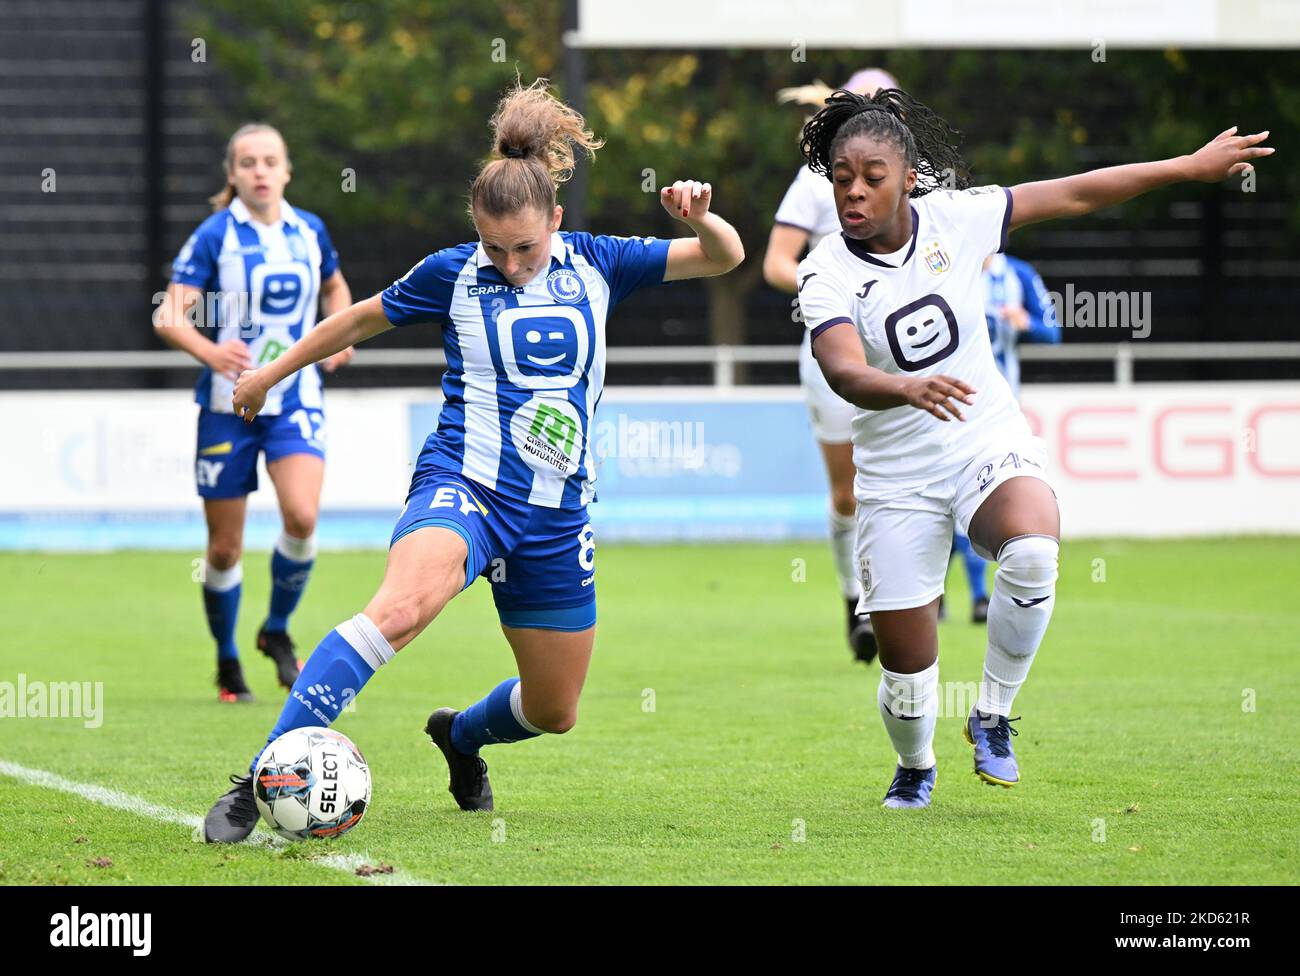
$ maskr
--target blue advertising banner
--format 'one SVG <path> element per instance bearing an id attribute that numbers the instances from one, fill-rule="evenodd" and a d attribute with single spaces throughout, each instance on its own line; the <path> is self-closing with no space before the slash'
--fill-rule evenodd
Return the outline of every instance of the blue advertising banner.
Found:
<path id="1" fill-rule="evenodd" d="M 824 536 L 826 529 L 826 476 L 803 402 L 796 397 L 727 399 L 680 399 L 665 391 L 664 397 L 607 395 L 600 403 L 590 442 L 597 461 L 597 503 L 591 507 L 592 521 L 604 541 L 630 541 L 780 539 Z M 440 403 L 412 405 L 410 418 L 412 458 L 417 455 L 428 432 L 435 429 Z"/>

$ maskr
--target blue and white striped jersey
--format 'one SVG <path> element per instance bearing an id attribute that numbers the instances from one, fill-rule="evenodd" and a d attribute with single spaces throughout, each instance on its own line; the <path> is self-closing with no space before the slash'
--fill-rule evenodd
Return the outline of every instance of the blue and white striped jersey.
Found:
<path id="1" fill-rule="evenodd" d="M 1007 380 L 1014 395 L 1019 396 L 1020 370 L 1017 346 L 1020 342 L 1043 343 L 1060 343 L 1061 337 L 1053 303 L 1041 278 L 1028 262 L 1003 254 L 994 254 L 983 274 L 986 318 L 992 351 L 999 370 Z M 1006 306 L 1022 306 L 1029 316 L 1029 328 L 1018 332 L 1000 310 Z"/>
<path id="2" fill-rule="evenodd" d="M 595 236 L 585 233 L 557 232 L 551 236 L 551 263 L 525 286 L 510 286 L 478 243 L 463 244 L 431 254 L 383 292 L 382 305 L 394 326 L 440 321 L 448 366 L 441 381 L 445 399 L 437 429 L 427 439 L 418 466 L 447 468 L 505 495 L 546 508 L 578 508 L 594 500 L 595 467 L 590 441 L 591 425 L 604 385 L 607 317 L 614 305 L 639 288 L 662 283 L 670 241 L 652 238 Z"/>
<path id="3" fill-rule="evenodd" d="M 215 314 L 216 342 L 242 337 L 256 366 L 272 361 L 316 325 L 320 284 L 338 269 L 338 255 L 320 217 L 281 202 L 281 220 L 272 226 L 253 220 L 246 206 L 236 197 L 228 208 L 208 217 L 186 242 L 173 263 L 172 282 L 195 286 L 205 291 L 205 315 Z M 323 406 L 320 374 L 313 364 L 282 380 L 269 391 L 262 414 L 289 413 L 298 408 L 319 409 Z M 196 402 L 214 412 L 232 413 L 233 381 L 205 367 L 196 386 Z"/>

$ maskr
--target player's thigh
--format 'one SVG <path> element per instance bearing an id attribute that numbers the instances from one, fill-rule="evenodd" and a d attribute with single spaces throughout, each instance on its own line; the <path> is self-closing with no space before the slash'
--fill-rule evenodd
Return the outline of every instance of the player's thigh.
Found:
<path id="1" fill-rule="evenodd" d="M 853 458 L 853 447 L 851 442 L 832 442 L 818 441 L 829 479 L 832 502 L 837 513 L 843 516 L 852 515 L 856 507 L 853 492 L 855 469 Z"/>
<path id="2" fill-rule="evenodd" d="M 285 530 L 290 535 L 296 538 L 307 538 L 315 529 L 319 514 L 320 498 L 324 475 L 324 458 L 314 453 L 292 453 L 267 462 L 267 471 L 275 488 Z"/>
<path id="3" fill-rule="evenodd" d="M 943 593 L 953 530 L 953 519 L 949 511 L 950 501 L 939 490 L 919 489 L 915 492 L 895 494 L 889 498 L 860 501 L 857 510 L 856 558 L 863 594 L 858 610 L 874 614 L 883 611 L 904 611 L 927 607 Z"/>
<path id="4" fill-rule="evenodd" d="M 325 429 L 323 411 L 299 408 L 278 415 L 259 417 L 257 423 L 263 425 L 263 445 L 269 475 L 275 487 L 286 531 L 297 538 L 305 538 L 314 531 L 319 511 L 319 502 L 324 475 Z"/>
<path id="5" fill-rule="evenodd" d="M 503 625 L 502 629 L 512 649 L 519 669 L 522 711 L 529 723 L 547 732 L 562 733 L 573 727 L 577 720 L 578 703 L 588 669 L 594 644 L 594 625 L 578 632 L 538 628 L 516 628 Z"/>
<path id="6" fill-rule="evenodd" d="M 394 649 L 399 650 L 421 633 L 451 599 L 465 587 L 468 547 L 462 535 L 446 527 L 430 525 L 405 534 L 393 544 L 389 550 L 383 581 L 364 611 Z"/>
<path id="7" fill-rule="evenodd" d="M 1046 471 L 1047 455 L 1045 444 L 1037 436 L 1011 440 L 1000 449 L 988 453 L 985 458 L 969 466 L 958 486 L 956 506 L 959 525 L 965 523 L 968 536 L 979 554 L 987 558 L 996 558 L 1000 548 L 1008 539 L 1023 535 L 1048 535 L 1059 539 L 1060 515 L 1056 496 L 1050 485 Z"/>
<path id="8" fill-rule="evenodd" d="M 257 461 L 261 445 L 261 432 L 255 427 L 232 415 L 204 409 L 199 410 L 195 464 L 196 492 L 205 500 L 227 500 L 244 498 L 258 488 Z"/>
<path id="9" fill-rule="evenodd" d="M 503 559 L 485 573 L 491 582 L 499 619 L 519 662 L 524 713 L 531 723 L 549 731 L 564 731 L 576 721 L 577 705 L 591 653 L 596 619 L 595 586 L 595 538 L 585 510 L 533 509 L 524 533 Z"/>
<path id="10" fill-rule="evenodd" d="M 521 520 L 517 509 L 527 509 L 526 505 L 514 504 L 454 472 L 435 469 L 419 473 L 413 481 L 405 506 L 393 530 L 384 580 L 366 612 L 394 647 L 408 643 L 430 623 L 452 597 L 470 584 L 498 554 L 507 550 Z"/>

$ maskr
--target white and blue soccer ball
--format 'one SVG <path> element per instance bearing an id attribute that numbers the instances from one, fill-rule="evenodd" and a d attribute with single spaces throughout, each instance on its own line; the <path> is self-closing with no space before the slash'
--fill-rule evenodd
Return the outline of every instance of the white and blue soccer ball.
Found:
<path id="1" fill-rule="evenodd" d="M 371 774 L 362 754 L 346 736 L 332 729 L 309 727 L 289 731 L 272 742 L 260 756 L 254 775 L 256 804 L 263 819 L 280 836 L 293 840 L 338 837 L 352 829 L 360 822 L 371 801 Z"/>

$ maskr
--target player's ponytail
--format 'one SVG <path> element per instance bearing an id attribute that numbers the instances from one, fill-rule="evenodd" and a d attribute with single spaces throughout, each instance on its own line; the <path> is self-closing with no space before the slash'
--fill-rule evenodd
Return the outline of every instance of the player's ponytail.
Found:
<path id="1" fill-rule="evenodd" d="M 497 217 L 506 216 L 527 208 L 535 208 L 549 215 L 555 204 L 557 186 L 572 177 L 575 160 L 575 146 L 591 156 L 604 143 L 588 130 L 582 115 L 559 100 L 549 90 L 547 79 L 541 78 L 525 88 L 519 81 L 500 101 L 490 123 L 493 134 L 492 152 L 475 179 L 470 191 L 470 211 Z"/>
<path id="2" fill-rule="evenodd" d="M 970 170 L 958 150 L 961 134 L 925 105 L 898 88 L 881 88 L 869 97 L 840 89 L 828 98 L 824 107 L 804 125 L 801 150 L 811 169 L 830 178 L 834 151 L 843 141 L 856 136 L 866 136 L 890 141 L 901 151 L 906 165 L 917 170 L 917 180 L 910 196 L 918 198 L 935 189 L 965 189 L 971 185 Z"/>
<path id="3" fill-rule="evenodd" d="M 247 123 L 238 128 L 231 136 L 227 143 L 224 157 L 223 170 L 227 177 L 225 184 L 219 191 L 207 199 L 216 213 L 230 206 L 235 196 L 235 190 L 229 178 L 234 169 L 235 150 L 238 140 L 246 135 L 262 132 L 272 133 L 279 138 L 284 148 L 286 169 L 292 172 L 292 164 L 288 154 L 287 144 L 279 131 L 274 127 L 265 123 Z"/>

